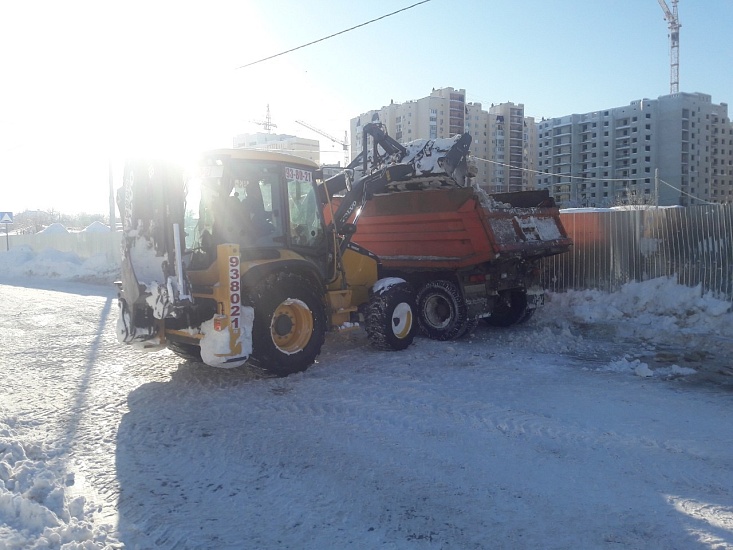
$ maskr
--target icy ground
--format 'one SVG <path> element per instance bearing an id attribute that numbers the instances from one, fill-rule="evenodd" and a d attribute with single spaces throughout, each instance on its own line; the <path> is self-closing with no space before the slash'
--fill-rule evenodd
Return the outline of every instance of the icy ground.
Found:
<path id="1" fill-rule="evenodd" d="M 664 278 L 630 285 L 612 295 L 589 291 L 550 295 L 547 306 L 526 325 L 502 330 L 479 327 L 468 339 L 444 343 L 419 338 L 407 351 L 392 353 L 371 350 L 361 330 L 330 335 L 317 364 L 304 373 L 283 379 L 266 378 L 251 369 L 218 370 L 184 361 L 166 351 L 148 355 L 117 344 L 114 334 L 116 311 L 113 287 L 87 282 L 108 280 L 114 270 L 64 255 L 0 252 L 0 369 L 0 548 L 227 548 L 240 549 L 409 548 L 482 549 L 505 548 L 733 548 L 733 378 L 731 305 Z"/>

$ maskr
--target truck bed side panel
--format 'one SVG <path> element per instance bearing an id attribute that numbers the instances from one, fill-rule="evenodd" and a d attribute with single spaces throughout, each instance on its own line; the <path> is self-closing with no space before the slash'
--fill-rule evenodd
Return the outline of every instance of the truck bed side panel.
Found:
<path id="1" fill-rule="evenodd" d="M 378 255 L 385 267 L 412 269 L 458 269 L 500 259 L 540 257 L 566 251 L 570 242 L 559 220 L 559 211 L 555 208 L 514 208 L 490 210 L 479 204 L 472 188 L 456 188 L 378 195 L 368 202 L 359 220 L 355 241 Z"/>

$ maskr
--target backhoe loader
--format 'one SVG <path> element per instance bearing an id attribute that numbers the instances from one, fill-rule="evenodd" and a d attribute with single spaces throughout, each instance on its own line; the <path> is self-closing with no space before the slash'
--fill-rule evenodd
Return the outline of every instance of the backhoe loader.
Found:
<path id="1" fill-rule="evenodd" d="M 341 173 L 324 181 L 318 166 L 308 160 L 279 153 L 239 149 L 210 151 L 203 155 L 192 175 L 173 165 L 144 159 L 127 163 L 118 199 L 125 235 L 119 296 L 118 340 L 150 350 L 168 348 L 183 357 L 219 367 L 237 367 L 248 361 L 280 377 L 306 369 L 318 357 L 328 329 L 345 329 L 362 323 L 370 342 L 380 350 L 403 350 L 412 343 L 418 328 L 428 337 L 441 340 L 459 338 L 474 329 L 480 319 L 503 326 L 527 320 L 542 301 L 537 265 L 540 258 L 566 251 L 571 244 L 560 222 L 558 210 L 546 192 L 509 193 L 490 197 L 471 185 L 470 134 L 401 144 L 389 137 L 380 124 L 371 123 L 364 126 L 363 150 Z"/>

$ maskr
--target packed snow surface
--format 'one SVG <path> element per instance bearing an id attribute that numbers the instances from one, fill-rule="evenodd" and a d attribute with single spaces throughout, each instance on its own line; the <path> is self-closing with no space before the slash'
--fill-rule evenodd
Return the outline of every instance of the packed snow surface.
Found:
<path id="1" fill-rule="evenodd" d="M 0 253 L 0 324 L 3 383 L 0 387 L 0 549 L 184 548 L 322 549 L 327 548 L 508 548 L 733 548 L 733 391 L 731 360 L 733 325 L 730 304 L 666 278 L 630 284 L 614 294 L 588 291 L 554 294 L 528 323 L 503 330 L 482 326 L 461 341 L 439 342 L 421 338 L 401 353 L 372 350 L 362 330 L 330 334 L 317 363 L 306 372 L 283 379 L 269 378 L 250 366 L 224 370 L 184 361 L 166 350 L 147 354 L 115 341 L 115 288 L 79 282 L 80 264 L 61 254 L 55 269 L 38 269 L 39 256 L 27 250 Z M 96 275 L 102 281 L 114 266 Z"/>

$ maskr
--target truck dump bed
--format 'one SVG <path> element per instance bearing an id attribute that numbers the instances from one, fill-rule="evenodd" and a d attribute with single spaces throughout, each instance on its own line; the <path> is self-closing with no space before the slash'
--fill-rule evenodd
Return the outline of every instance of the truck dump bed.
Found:
<path id="1" fill-rule="evenodd" d="M 490 196 L 466 187 L 399 192 L 375 196 L 367 202 L 358 222 L 358 229 L 352 240 L 378 255 L 384 267 L 406 269 L 459 269 L 487 262 L 539 258 L 566 252 L 572 244 L 560 220 L 559 212 L 547 193 L 531 191 Z"/>

